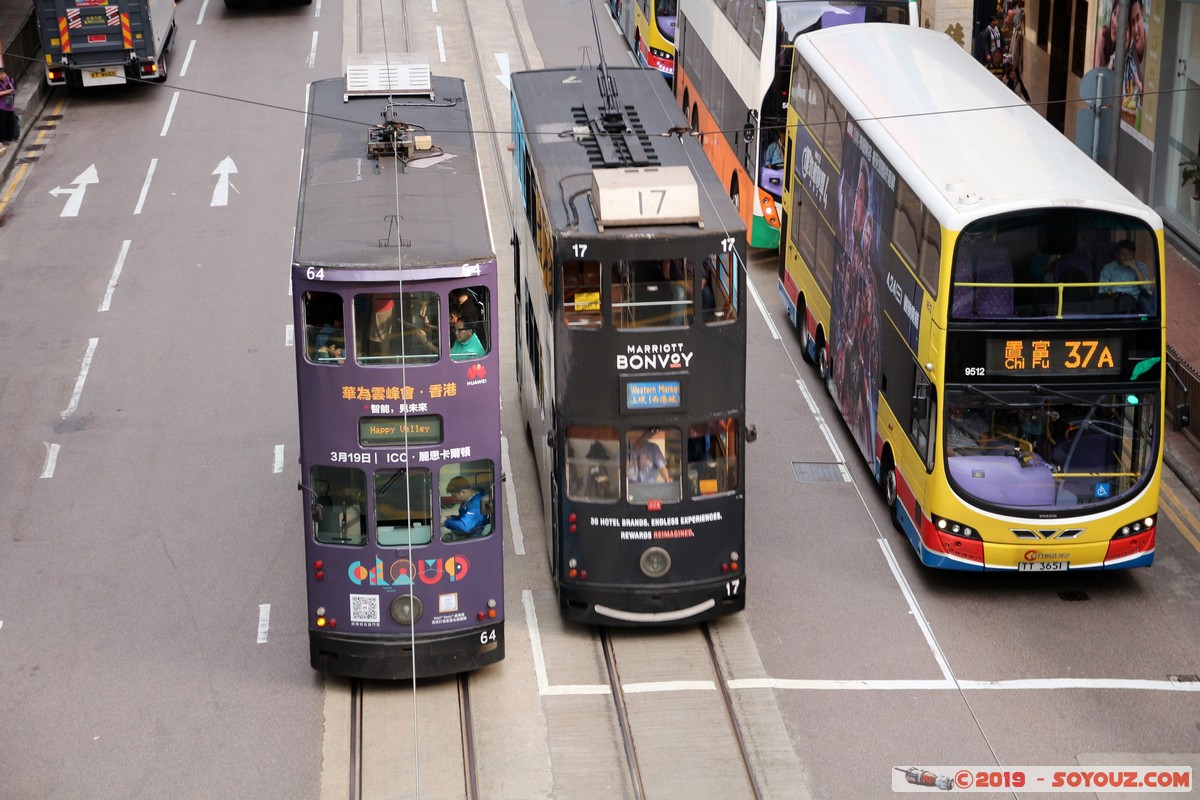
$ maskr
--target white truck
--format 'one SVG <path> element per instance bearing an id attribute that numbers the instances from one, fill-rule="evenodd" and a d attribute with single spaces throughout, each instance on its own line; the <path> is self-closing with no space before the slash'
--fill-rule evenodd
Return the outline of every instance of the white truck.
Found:
<path id="1" fill-rule="evenodd" d="M 176 29 L 174 0 L 34 0 L 41 42 L 45 57 L 46 79 L 49 85 L 88 86 L 120 84 L 130 81 L 165 81 L 167 77 L 166 55 L 172 44 Z"/>

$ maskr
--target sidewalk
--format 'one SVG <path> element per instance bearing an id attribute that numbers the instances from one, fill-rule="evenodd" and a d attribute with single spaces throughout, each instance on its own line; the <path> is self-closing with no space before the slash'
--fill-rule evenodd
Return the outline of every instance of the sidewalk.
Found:
<path id="1" fill-rule="evenodd" d="M 25 77 L 17 85 L 17 89 L 15 106 L 20 124 L 20 133 L 17 141 L 4 145 L 6 151 L 0 155 L 0 182 L 6 181 L 11 170 L 18 162 L 25 144 L 33 133 L 44 108 L 52 93 L 51 88 L 45 82 L 42 71 L 36 67 L 27 71 Z"/>
<path id="2" fill-rule="evenodd" d="M 1200 369 L 1200 316 L 1197 311 L 1200 307 L 1200 269 L 1196 265 L 1198 261 L 1196 254 L 1183 252 L 1168 239 L 1166 250 L 1167 342 L 1183 361 L 1195 369 Z M 1200 450 L 1181 433 L 1166 425 L 1166 460 L 1168 467 L 1178 475 L 1181 482 L 1200 500 Z M 1200 420 L 1192 419 L 1189 429 L 1194 432 L 1200 431 Z"/>

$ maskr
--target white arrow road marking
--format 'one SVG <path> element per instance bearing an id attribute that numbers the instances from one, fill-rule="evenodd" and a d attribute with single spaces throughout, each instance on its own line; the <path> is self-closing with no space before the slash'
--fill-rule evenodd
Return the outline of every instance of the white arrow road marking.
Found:
<path id="1" fill-rule="evenodd" d="M 495 76 L 505 87 L 507 90 L 511 90 L 510 77 L 510 67 L 508 53 L 493 53 L 498 63 L 501 73 Z"/>
<path id="2" fill-rule="evenodd" d="M 97 184 L 99 180 L 94 163 L 77 176 L 72 183 L 72 188 L 56 187 L 48 192 L 55 196 L 69 195 L 69 198 L 59 217 L 71 217 L 78 216 L 87 186 L 91 184 Z"/>
<path id="3" fill-rule="evenodd" d="M 218 176 L 218 180 L 214 188 L 210 205 L 212 207 L 228 205 L 228 199 L 230 184 L 229 175 L 239 173 L 236 165 L 230 157 L 225 157 L 214 170 L 212 174 Z M 237 191 L 235 186 L 233 191 Z"/>

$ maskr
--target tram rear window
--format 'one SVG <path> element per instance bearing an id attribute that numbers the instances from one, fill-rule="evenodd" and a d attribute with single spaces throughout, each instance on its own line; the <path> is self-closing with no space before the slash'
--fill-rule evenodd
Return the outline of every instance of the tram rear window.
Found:
<path id="1" fill-rule="evenodd" d="M 304 345 L 307 360 L 314 363 L 336 365 L 344 362 L 345 335 L 344 324 L 344 311 L 340 295 L 329 292 L 310 291 L 305 293 L 303 304 Z"/>
<path id="2" fill-rule="evenodd" d="M 444 438 L 442 417 L 435 415 L 409 415 L 405 417 L 364 417 L 359 419 L 359 443 L 365 447 L 404 447 L 418 445 L 440 444 Z"/>
<path id="3" fill-rule="evenodd" d="M 405 292 L 396 293 L 363 294 L 355 297 L 355 356 L 358 363 L 367 365 L 408 364 L 437 362 L 444 334 L 439 315 L 439 298 L 436 292 Z"/>

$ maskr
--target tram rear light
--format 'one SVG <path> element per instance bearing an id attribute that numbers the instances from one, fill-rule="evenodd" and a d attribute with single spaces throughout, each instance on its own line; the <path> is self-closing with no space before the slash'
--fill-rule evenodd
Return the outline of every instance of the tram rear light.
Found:
<path id="1" fill-rule="evenodd" d="M 318 617 L 316 621 L 317 627 L 326 627 L 326 619 L 323 617 Z"/>
<path id="2" fill-rule="evenodd" d="M 487 611 L 487 618 L 493 619 L 498 615 L 494 608 Z"/>
<path id="3" fill-rule="evenodd" d="M 328 627 L 333 628 L 335 628 L 337 623 L 335 618 L 329 618 L 328 621 Z"/>
<path id="4" fill-rule="evenodd" d="M 571 533 L 576 533 L 577 531 L 577 525 L 573 523 L 571 523 L 568 527 L 568 532 Z"/>
<path id="5" fill-rule="evenodd" d="M 319 570 L 314 573 L 314 578 L 318 580 L 322 580 L 324 576 L 323 570 Z"/>
<path id="6" fill-rule="evenodd" d="M 578 575 L 578 571 L 573 568 L 568 570 L 568 576 L 571 578 L 576 578 Z"/>
<path id="7" fill-rule="evenodd" d="M 485 612 L 481 611 L 477 613 L 477 620 L 479 621 L 483 621 L 487 618 Z"/>
<path id="8" fill-rule="evenodd" d="M 320 570 L 323 569 L 324 563 L 323 565 L 323 560 L 316 560 L 314 563 L 314 569 Z"/>
<path id="9" fill-rule="evenodd" d="M 579 575 L 580 578 L 586 580 L 588 576 L 588 574 L 587 570 L 580 570 Z"/>
<path id="10" fill-rule="evenodd" d="M 572 524 L 577 523 L 577 515 L 573 512 L 568 514 L 567 521 Z"/>

